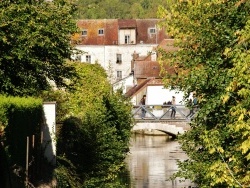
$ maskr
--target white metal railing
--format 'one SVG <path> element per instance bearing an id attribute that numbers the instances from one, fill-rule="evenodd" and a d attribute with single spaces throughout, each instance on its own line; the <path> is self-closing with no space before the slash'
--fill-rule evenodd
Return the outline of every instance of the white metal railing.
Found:
<path id="1" fill-rule="evenodd" d="M 132 114 L 134 118 L 134 119 L 138 120 L 138 119 L 157 120 L 169 120 L 173 119 L 182 120 L 188 120 L 192 119 L 195 115 L 199 107 L 195 106 L 188 108 L 187 106 L 183 105 L 163 105 L 155 104 L 157 105 L 152 104 L 154 105 L 137 105 L 133 107 Z M 145 118 L 142 118 L 142 111 L 143 109 L 146 113 Z M 175 114 L 174 116 L 174 112 L 175 110 Z M 172 113 L 172 117 L 171 115 Z"/>

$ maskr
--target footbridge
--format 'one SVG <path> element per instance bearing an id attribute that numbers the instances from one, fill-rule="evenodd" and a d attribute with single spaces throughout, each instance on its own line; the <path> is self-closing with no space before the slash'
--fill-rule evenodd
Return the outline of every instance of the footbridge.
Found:
<path id="1" fill-rule="evenodd" d="M 179 134 L 182 134 L 190 129 L 190 122 L 191 120 L 195 115 L 198 110 L 197 106 L 192 107 L 191 109 L 186 107 L 185 105 L 142 105 L 138 106 L 134 106 L 133 109 L 132 114 L 134 118 L 135 122 L 135 124 L 132 129 L 133 131 L 142 130 L 148 130 L 146 131 L 157 130 L 163 132 L 170 135 L 174 137 Z M 142 116 L 143 110 L 146 114 L 145 117 Z"/>

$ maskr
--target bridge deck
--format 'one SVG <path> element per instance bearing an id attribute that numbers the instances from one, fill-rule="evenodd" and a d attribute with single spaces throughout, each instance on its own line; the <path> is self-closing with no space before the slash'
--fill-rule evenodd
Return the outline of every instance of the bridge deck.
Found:
<path id="1" fill-rule="evenodd" d="M 188 122 L 192 121 L 190 119 L 182 118 L 174 119 L 164 118 L 160 119 L 148 118 L 140 119 L 142 118 L 134 118 L 135 122 L 150 122 L 148 123 L 153 122 L 151 123 L 160 122 L 164 122 L 168 123 L 173 122 Z"/>
<path id="2" fill-rule="evenodd" d="M 133 111 L 132 113 L 135 121 L 135 125 L 133 126 L 133 130 L 158 130 L 166 133 L 170 135 L 175 136 L 179 134 L 183 134 L 186 131 L 190 129 L 190 124 L 191 118 L 193 118 L 195 114 L 196 113 L 194 113 L 190 116 L 188 116 L 190 111 L 191 110 L 183 105 L 164 105 L 160 106 L 154 105 L 143 105 L 141 106 L 134 106 Z M 171 114 L 174 109 L 175 111 L 175 117 L 171 117 Z M 146 112 L 146 116 L 142 118 L 142 111 Z"/>
<path id="3" fill-rule="evenodd" d="M 191 118 L 193 118 L 198 110 L 198 108 L 197 107 L 192 109 L 192 112 L 194 112 L 190 114 L 191 110 L 184 105 L 141 105 L 139 106 L 134 106 L 132 113 L 133 116 L 136 121 L 184 121 L 189 122 Z M 142 117 L 142 113 L 144 110 L 145 114 L 145 117 Z M 174 117 L 172 117 L 170 116 L 174 113 L 172 112 L 175 111 L 175 113 Z"/>

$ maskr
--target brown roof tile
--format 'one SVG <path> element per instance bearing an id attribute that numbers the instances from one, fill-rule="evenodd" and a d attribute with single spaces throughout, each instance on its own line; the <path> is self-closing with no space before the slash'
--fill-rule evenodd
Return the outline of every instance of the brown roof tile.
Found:
<path id="1" fill-rule="evenodd" d="M 165 30 L 159 28 L 157 25 L 160 20 L 158 19 L 138 19 L 136 20 L 137 24 L 137 43 L 140 43 L 141 41 L 146 44 L 157 44 L 165 38 L 171 38 L 166 35 Z M 149 32 L 149 28 L 156 28 L 156 34 L 150 34 Z"/>
<path id="2" fill-rule="evenodd" d="M 150 79 L 146 79 L 141 83 L 137 85 L 136 85 L 127 92 L 125 94 L 126 97 L 130 97 L 134 95 L 139 92 L 139 91 L 145 87 L 146 87 L 147 83 L 152 79 L 148 78 Z"/>
<path id="3" fill-rule="evenodd" d="M 166 51 L 173 51 L 178 50 L 178 48 L 174 46 L 174 39 L 163 39 L 159 44 L 157 48 L 159 49 L 160 48 Z"/>
<path id="4" fill-rule="evenodd" d="M 149 85 L 155 85 L 153 86 L 158 85 L 164 85 L 163 81 L 161 80 L 163 79 L 157 79 L 153 78 L 146 84 Z"/>
<path id="5" fill-rule="evenodd" d="M 119 19 L 118 21 L 118 25 L 119 29 L 136 28 L 137 27 L 136 20 L 134 19 Z"/>
<path id="6" fill-rule="evenodd" d="M 137 57 L 133 62 L 134 77 L 138 80 L 138 79 L 153 78 L 162 78 L 161 71 L 162 68 L 158 61 L 151 61 L 151 56 L 149 55 L 147 56 Z M 171 74 L 175 73 L 174 69 L 173 67 L 165 66 L 164 67 L 165 71 Z"/>
<path id="7" fill-rule="evenodd" d="M 86 29 L 87 31 L 87 36 L 80 36 L 77 41 L 79 45 L 118 45 L 118 33 L 119 29 L 134 28 L 136 29 L 136 44 L 142 43 L 147 44 L 159 44 L 164 38 L 170 38 L 166 35 L 165 30 L 156 27 L 159 19 L 107 19 L 87 19 L 85 20 L 81 20 L 77 21 L 77 25 L 81 30 Z M 149 34 L 149 28 L 157 28 L 155 34 Z M 104 35 L 98 35 L 98 29 L 104 29 Z"/>
<path id="8" fill-rule="evenodd" d="M 77 24 L 81 31 L 82 30 L 86 29 L 87 31 L 87 36 L 81 36 L 80 43 L 77 44 L 94 45 L 113 45 L 117 44 L 118 36 L 118 32 L 117 27 L 118 29 L 118 23 L 116 19 L 91 19 L 89 20 L 79 20 L 77 23 Z M 99 29 L 104 29 L 104 35 L 99 35 L 98 32 Z"/>
<path id="9" fill-rule="evenodd" d="M 136 61 L 134 67 L 134 75 L 136 79 L 141 78 L 148 78 L 150 77 L 159 78 L 160 70 L 160 66 L 158 62 L 156 61 Z"/>

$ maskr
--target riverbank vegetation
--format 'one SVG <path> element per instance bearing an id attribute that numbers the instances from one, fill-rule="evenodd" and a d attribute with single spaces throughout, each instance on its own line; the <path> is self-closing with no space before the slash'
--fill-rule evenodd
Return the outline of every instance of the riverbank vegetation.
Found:
<path id="1" fill-rule="evenodd" d="M 179 50 L 172 52 L 166 53 L 162 51 L 162 65 L 175 66 L 175 74 L 171 75 L 165 74 L 165 85 L 179 88 L 187 93 L 187 97 L 191 92 L 195 92 L 198 97 L 199 111 L 197 115 L 193 120 L 191 124 L 192 129 L 180 137 L 182 148 L 188 155 L 190 159 L 180 163 L 180 171 L 175 175 L 190 179 L 197 183 L 199 187 L 249 187 L 250 183 L 250 150 L 249 146 L 250 142 L 249 114 L 250 102 L 250 84 L 249 86 L 250 74 L 249 65 L 250 59 L 249 43 L 250 33 L 250 1 L 242 0 L 232 0 L 228 1 L 214 0 L 202 0 L 198 1 L 179 1 L 168 10 L 162 8 L 159 12 L 160 17 L 164 19 L 162 23 L 170 35 L 174 37 L 176 46 Z"/>
<path id="2" fill-rule="evenodd" d="M 70 187 L 124 187 L 115 180 L 119 172 L 124 165 L 123 162 L 129 149 L 130 130 L 132 125 L 131 106 L 130 101 L 122 96 L 119 92 L 113 92 L 110 84 L 107 79 L 107 75 L 104 69 L 98 64 L 86 64 L 74 62 L 72 66 L 74 66 L 78 76 L 76 79 L 71 82 L 75 82 L 69 93 L 63 93 L 64 96 L 67 95 L 67 102 L 61 103 L 59 108 L 65 109 L 63 114 L 62 124 L 59 129 L 57 147 L 58 153 L 58 167 L 55 171 L 55 175 L 57 180 L 58 186 L 70 185 Z M 53 93 L 49 93 L 49 97 L 53 97 Z"/>
<path id="3" fill-rule="evenodd" d="M 58 127 L 57 142 L 57 165 L 51 178 L 57 179 L 57 187 L 125 187 L 115 180 L 123 165 L 123 161 L 129 148 L 130 129 L 132 124 L 131 109 L 130 101 L 122 96 L 119 92 L 113 92 L 105 71 L 99 64 L 86 64 L 67 61 L 75 51 L 74 47 L 70 43 L 70 38 L 77 30 L 74 17 L 75 4 L 70 1 L 64 0 L 43 1 L 44 0 L 32 1 L 0 1 L 1 13 L 2 17 L 0 27 L 0 44 L 2 51 L 0 62 L 0 94 L 19 97 L 20 96 L 26 97 L 31 96 L 48 101 L 57 101 L 57 122 L 62 125 Z M 43 179 L 37 176 L 34 182 L 40 184 Z M 12 166 L 7 166 L 6 170 L 13 170 Z M 5 147 L 3 138 L 1 135 L 0 139 Z M 1 148 L 1 152 L 4 152 L 7 148 Z M 3 136 L 5 130 L 1 130 Z M 27 141 L 23 139 L 23 144 Z M 25 180 L 25 175 L 21 179 Z"/>

